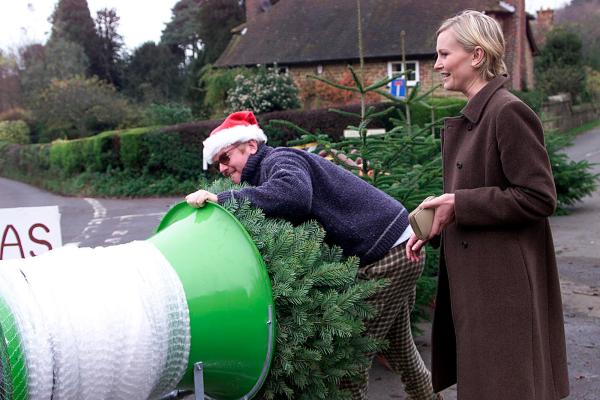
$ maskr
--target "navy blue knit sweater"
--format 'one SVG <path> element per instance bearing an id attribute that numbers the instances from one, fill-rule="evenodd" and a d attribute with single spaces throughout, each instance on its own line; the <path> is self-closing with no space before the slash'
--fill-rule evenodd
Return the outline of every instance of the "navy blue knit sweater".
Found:
<path id="1" fill-rule="evenodd" d="M 388 195 L 349 172 L 327 160 L 317 155 L 301 150 L 286 148 L 273 148 L 262 144 L 256 153 L 250 156 L 242 172 L 241 180 L 254 186 L 235 191 L 224 192 L 217 195 L 221 205 L 232 197 L 237 199 L 246 198 L 255 206 L 262 209 L 267 216 L 283 218 L 293 223 L 299 223 L 314 218 L 322 224 L 327 233 L 326 240 L 341 247 L 346 256 L 354 255 L 360 257 L 362 266 L 374 262 L 382 258 L 391 248 L 408 226 L 408 214 L 403 205 Z"/>

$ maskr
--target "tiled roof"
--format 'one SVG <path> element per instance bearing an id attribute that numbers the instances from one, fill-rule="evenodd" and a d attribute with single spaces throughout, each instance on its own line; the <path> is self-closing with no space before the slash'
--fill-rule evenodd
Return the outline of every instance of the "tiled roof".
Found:
<path id="1" fill-rule="evenodd" d="M 357 19 L 356 0 L 281 0 L 267 12 L 262 13 L 239 29 L 240 34 L 236 34 L 225 51 L 217 61 L 216 66 L 228 66 L 278 63 L 282 65 L 358 59 L 357 36 Z M 366 58 L 398 58 L 401 53 L 401 30 L 406 32 L 405 43 L 406 55 L 415 58 L 435 55 L 435 32 L 442 21 L 465 9 L 485 11 L 507 12 L 497 0 L 362 0 L 363 38 Z"/>

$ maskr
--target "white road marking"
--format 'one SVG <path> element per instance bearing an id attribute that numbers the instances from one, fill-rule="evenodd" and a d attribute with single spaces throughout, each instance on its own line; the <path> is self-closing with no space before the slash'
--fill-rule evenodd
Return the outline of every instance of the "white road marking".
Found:
<path id="1" fill-rule="evenodd" d="M 90 204 L 93 208 L 94 212 L 93 218 L 104 218 L 106 215 L 106 209 L 98 200 L 91 198 L 84 198 L 84 200 Z"/>
<path id="2" fill-rule="evenodd" d="M 112 234 L 113 238 L 115 236 L 123 236 L 127 234 L 128 232 L 128 230 L 116 230 L 118 231 L 114 231 Z"/>

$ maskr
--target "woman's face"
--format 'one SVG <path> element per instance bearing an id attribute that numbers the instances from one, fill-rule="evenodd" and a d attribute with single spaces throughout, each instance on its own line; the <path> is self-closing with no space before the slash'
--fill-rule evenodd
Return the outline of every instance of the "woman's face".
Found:
<path id="1" fill-rule="evenodd" d="M 436 49 L 437 53 L 437 59 L 433 69 L 440 73 L 443 81 L 443 86 L 446 90 L 457 91 L 461 92 L 470 99 L 485 83 L 485 82 L 474 67 L 479 61 L 481 51 L 467 52 L 457 40 L 451 28 L 441 32 L 438 36 Z"/>

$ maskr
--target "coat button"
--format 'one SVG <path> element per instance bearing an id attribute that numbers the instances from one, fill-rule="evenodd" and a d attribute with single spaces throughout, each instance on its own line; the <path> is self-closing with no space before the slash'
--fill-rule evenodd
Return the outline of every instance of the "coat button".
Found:
<path id="1" fill-rule="evenodd" d="M 467 249 L 468 247 L 468 242 L 464 241 L 463 242 L 462 240 L 461 245 L 464 249 Z"/>
<path id="2" fill-rule="evenodd" d="M 467 130 L 471 131 L 473 129 L 473 125 L 470 123 L 468 123 L 467 126 Z"/>
<path id="3" fill-rule="evenodd" d="M 456 166 L 458 169 L 462 169 L 463 165 L 461 162 L 458 162 L 457 161 Z"/>

